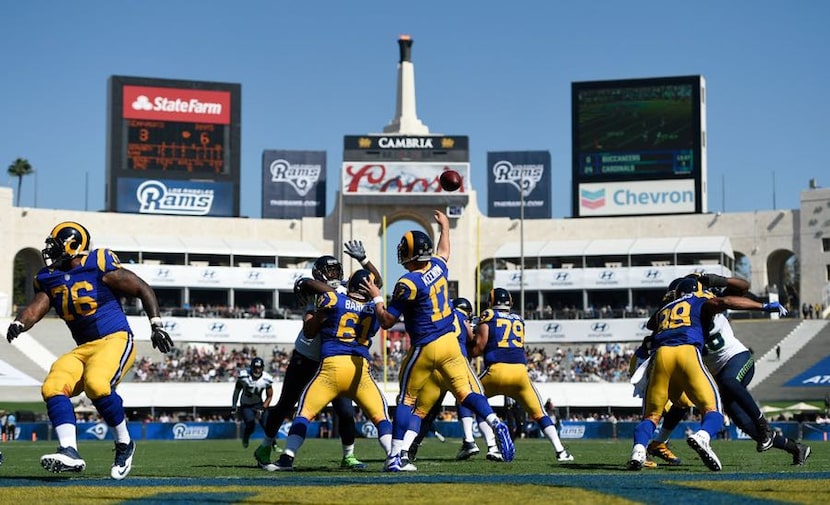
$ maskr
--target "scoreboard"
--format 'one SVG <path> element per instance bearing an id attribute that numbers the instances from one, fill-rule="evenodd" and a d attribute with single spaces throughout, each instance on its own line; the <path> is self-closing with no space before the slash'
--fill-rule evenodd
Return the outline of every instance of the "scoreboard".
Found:
<path id="1" fill-rule="evenodd" d="M 636 214 L 706 212 L 705 84 L 701 75 L 572 83 L 572 150 L 573 216 L 578 217 L 588 215 L 632 215 Z M 639 201 L 644 194 L 655 201 L 682 202 L 684 205 L 664 205 L 660 206 L 628 205 L 630 198 Z"/>
<path id="2" fill-rule="evenodd" d="M 239 216 L 240 151 L 240 86 L 236 84 L 111 76 L 109 83 L 109 127 L 107 176 L 108 182 L 107 209 L 111 211 L 171 214 Z M 194 202 L 182 195 L 209 195 L 210 207 L 204 198 L 198 208 L 188 206 Z M 153 181 L 153 194 L 142 192 L 146 181 Z"/>

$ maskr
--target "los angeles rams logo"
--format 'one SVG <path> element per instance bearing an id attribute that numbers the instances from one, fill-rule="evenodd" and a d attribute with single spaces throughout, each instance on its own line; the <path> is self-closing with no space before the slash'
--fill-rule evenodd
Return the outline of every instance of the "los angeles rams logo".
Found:
<path id="1" fill-rule="evenodd" d="M 100 440 L 104 440 L 108 432 L 108 426 L 104 423 L 98 423 L 86 430 L 86 433 L 91 435 L 95 437 L 96 439 Z"/>
<path id="2" fill-rule="evenodd" d="M 505 183 L 513 185 L 521 192 L 526 199 L 532 193 L 536 186 L 540 181 L 544 172 L 544 165 L 539 164 L 515 165 L 508 161 L 504 160 L 494 163 L 492 170 L 495 183 Z"/>
<path id="3" fill-rule="evenodd" d="M 271 163 L 270 167 L 271 179 L 272 182 L 284 182 L 289 184 L 295 189 L 299 196 L 306 196 L 311 189 L 318 180 L 322 171 L 321 165 L 317 164 L 292 164 L 286 160 L 282 159 L 277 159 Z"/>

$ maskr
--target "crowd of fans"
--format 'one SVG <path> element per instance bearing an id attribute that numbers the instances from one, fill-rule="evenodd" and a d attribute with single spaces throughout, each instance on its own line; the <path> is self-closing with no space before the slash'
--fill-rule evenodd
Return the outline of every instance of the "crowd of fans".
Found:
<path id="1" fill-rule="evenodd" d="M 175 348 L 166 355 L 143 356 L 136 361 L 131 380 L 141 382 L 232 382 L 236 380 L 240 371 L 248 367 L 252 359 L 258 355 L 257 347 L 249 346 L 232 347 L 218 344 L 193 344 L 183 348 Z M 548 350 L 542 347 L 527 348 L 529 374 L 534 382 L 623 382 L 628 380 L 627 371 L 630 358 L 636 348 L 634 344 L 609 343 L 605 345 L 594 345 L 578 346 Z M 399 340 L 388 346 L 386 357 L 386 369 L 384 373 L 384 357 L 376 352 L 372 354 L 371 371 L 376 380 L 397 381 L 401 362 L 406 354 Z M 266 363 L 266 370 L 278 381 L 282 381 L 292 350 L 274 346 L 270 357 L 262 356 Z"/>

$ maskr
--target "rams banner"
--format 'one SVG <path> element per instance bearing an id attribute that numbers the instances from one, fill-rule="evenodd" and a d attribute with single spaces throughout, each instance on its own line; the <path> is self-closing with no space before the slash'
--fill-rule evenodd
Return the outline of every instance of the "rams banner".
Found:
<path id="1" fill-rule="evenodd" d="M 308 217 L 324 217 L 326 213 L 326 151 L 301 151 L 267 150 L 263 152 L 262 218 L 289 219 Z"/>
<path id="2" fill-rule="evenodd" d="M 198 216 L 214 216 L 229 217 L 234 216 L 234 184 L 229 182 L 192 181 L 184 180 L 161 179 L 117 178 L 117 212 L 165 215 Z"/>
<path id="3" fill-rule="evenodd" d="M 520 151 L 516 152 L 488 152 L 488 216 L 518 219 L 522 216 L 522 205 L 524 209 L 524 219 L 548 219 L 552 218 L 551 201 L 551 190 L 552 186 L 550 153 L 546 151 Z"/>

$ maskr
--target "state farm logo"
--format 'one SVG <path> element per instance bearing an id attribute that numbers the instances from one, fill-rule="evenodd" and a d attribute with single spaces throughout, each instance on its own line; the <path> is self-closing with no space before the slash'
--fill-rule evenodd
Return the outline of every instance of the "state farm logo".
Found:
<path id="1" fill-rule="evenodd" d="M 220 115 L 222 112 L 222 104 L 218 103 L 201 102 L 197 99 L 193 98 L 189 100 L 175 99 L 171 99 L 161 96 L 157 96 L 152 99 L 145 95 L 139 95 L 131 105 L 134 110 L 143 111 L 154 111 L 177 112 L 213 115 Z"/>
<path id="2" fill-rule="evenodd" d="M 124 85 L 123 90 L 122 116 L 126 119 L 135 119 L 222 124 L 230 125 L 231 121 L 231 95 L 230 91 L 139 86 L 132 86 Z"/>
<path id="3" fill-rule="evenodd" d="M 271 175 L 271 182 L 280 183 L 289 183 L 301 197 L 305 197 L 319 179 L 322 169 L 321 164 L 292 164 L 286 160 L 282 159 L 277 159 L 271 163 L 269 168 Z"/>

